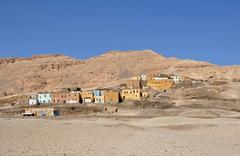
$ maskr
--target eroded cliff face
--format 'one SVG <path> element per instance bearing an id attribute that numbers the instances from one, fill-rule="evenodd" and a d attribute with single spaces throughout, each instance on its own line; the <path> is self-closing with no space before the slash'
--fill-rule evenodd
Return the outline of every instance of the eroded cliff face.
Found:
<path id="1" fill-rule="evenodd" d="M 111 51 L 100 56 L 91 58 L 86 60 L 80 60 L 62 55 L 44 55 L 34 56 L 30 58 L 22 58 L 0 59 L 0 95 L 13 94 L 26 92 L 51 91 L 59 88 L 76 86 L 84 88 L 88 88 L 101 87 L 118 84 L 127 78 L 141 74 L 161 73 L 170 74 L 177 74 L 190 77 L 197 79 L 224 79 L 231 80 L 240 79 L 240 66 L 219 67 L 208 63 L 189 60 L 181 60 L 174 58 L 166 58 L 150 50 L 143 50 L 141 51 Z"/>

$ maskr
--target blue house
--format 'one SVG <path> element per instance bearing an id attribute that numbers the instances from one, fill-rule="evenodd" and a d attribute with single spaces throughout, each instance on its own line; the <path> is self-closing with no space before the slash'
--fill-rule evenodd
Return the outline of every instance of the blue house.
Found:
<path id="1" fill-rule="evenodd" d="M 94 99 L 95 103 L 99 104 L 103 104 L 104 102 L 104 91 L 102 90 L 93 90 Z"/>
<path id="2" fill-rule="evenodd" d="M 49 93 L 40 93 L 38 94 L 37 95 L 37 102 L 40 104 L 47 104 L 51 103 L 52 99 L 52 95 Z"/>
<path id="3" fill-rule="evenodd" d="M 103 96 L 103 91 L 99 90 L 93 90 L 93 95 L 96 96 Z"/>

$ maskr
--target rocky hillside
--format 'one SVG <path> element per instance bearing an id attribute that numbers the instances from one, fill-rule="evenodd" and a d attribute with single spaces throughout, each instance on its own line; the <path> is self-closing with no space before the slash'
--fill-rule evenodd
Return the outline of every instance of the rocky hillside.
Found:
<path id="1" fill-rule="evenodd" d="M 89 88 L 100 87 L 117 84 L 129 77 L 138 75 L 142 73 L 148 74 L 153 73 L 179 74 L 198 79 L 228 79 L 226 80 L 240 79 L 240 66 L 221 67 L 205 62 L 201 62 L 189 60 L 181 60 L 174 58 L 166 58 L 150 50 L 143 50 L 141 51 L 111 51 L 100 56 L 91 58 L 86 60 L 79 60 L 63 55 L 46 55 L 34 56 L 30 58 L 22 58 L 0 59 L 0 95 L 6 95 L 27 92 L 29 92 L 53 90 L 64 87 L 69 87 L 78 86 L 84 88 Z"/>

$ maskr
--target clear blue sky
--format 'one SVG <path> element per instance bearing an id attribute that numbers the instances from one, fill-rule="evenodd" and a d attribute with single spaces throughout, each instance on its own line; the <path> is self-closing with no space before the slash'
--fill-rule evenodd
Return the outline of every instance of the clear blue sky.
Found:
<path id="1" fill-rule="evenodd" d="M 167 56 L 172 56 L 180 58 L 186 58 L 207 61 L 217 64 L 222 65 L 240 64 L 240 0 L 100 0 L 0 0 L 0 57 L 5 57 L 28 56 L 45 53 L 60 53 L 81 59 L 87 58 L 111 50 L 151 49 Z"/>

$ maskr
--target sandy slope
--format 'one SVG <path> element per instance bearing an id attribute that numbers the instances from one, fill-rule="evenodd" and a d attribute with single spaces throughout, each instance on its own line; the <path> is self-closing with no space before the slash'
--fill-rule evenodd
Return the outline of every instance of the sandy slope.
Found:
<path id="1" fill-rule="evenodd" d="M 184 60 L 173 58 L 168 58 L 161 55 L 150 50 L 134 50 L 132 51 L 119 51 L 109 52 L 102 55 L 84 60 L 80 60 L 62 55 L 42 55 L 29 58 L 1 59 L 0 57 L 0 96 L 7 95 L 40 91 L 50 91 L 61 88 L 70 87 L 92 88 L 99 87 L 109 86 L 120 83 L 128 78 L 142 74 L 164 73 L 167 74 L 178 74 L 182 76 L 186 76 L 198 79 L 207 79 L 211 78 L 232 80 L 235 79 L 240 80 L 240 66 L 219 67 L 209 63 L 190 60 Z"/>
<path id="2" fill-rule="evenodd" d="M 240 120 L 231 118 L 213 119 L 203 119 L 180 117 L 160 117 L 162 118 L 140 119 L 131 119 L 127 118 L 123 119 L 85 118 L 53 120 L 35 119 L 0 119 L 0 155 L 120 155 L 175 155 L 217 155 L 221 156 L 232 155 L 240 156 Z"/>

